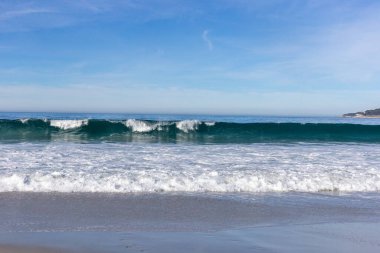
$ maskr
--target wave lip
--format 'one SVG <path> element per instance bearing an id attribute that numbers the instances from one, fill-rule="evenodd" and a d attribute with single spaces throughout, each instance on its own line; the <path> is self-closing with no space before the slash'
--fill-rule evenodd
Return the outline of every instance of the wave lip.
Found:
<path id="1" fill-rule="evenodd" d="M 186 120 L 175 122 L 166 122 L 160 121 L 156 122 L 146 121 L 133 119 L 129 119 L 125 121 L 125 123 L 126 127 L 130 128 L 133 132 L 142 133 L 146 133 L 154 131 L 170 131 L 171 127 L 171 126 L 175 126 L 177 129 L 185 133 L 189 133 L 189 132 L 198 130 L 198 128 L 202 123 L 201 121 L 197 120 Z M 204 124 L 208 126 L 213 126 L 213 122 L 205 122 Z"/>
<path id="2" fill-rule="evenodd" d="M 84 120 L 50 120 L 50 126 L 59 128 L 65 130 L 79 128 L 83 126 L 88 125 L 88 120 L 86 119 L 82 119 Z"/>
<path id="3" fill-rule="evenodd" d="M 20 122 L 24 124 L 28 122 L 29 120 L 29 118 L 22 118 L 24 119 L 19 119 Z"/>
<path id="4" fill-rule="evenodd" d="M 184 120 L 176 123 L 176 127 L 180 130 L 186 133 L 197 130 L 199 126 L 202 122 L 198 120 Z"/>
<path id="5" fill-rule="evenodd" d="M 125 123 L 125 125 L 129 128 L 131 128 L 133 132 L 143 133 L 150 132 L 156 130 L 160 131 L 164 130 L 161 128 L 166 125 L 168 125 L 163 122 L 160 122 L 154 123 L 143 121 L 142 120 L 128 119 Z"/>

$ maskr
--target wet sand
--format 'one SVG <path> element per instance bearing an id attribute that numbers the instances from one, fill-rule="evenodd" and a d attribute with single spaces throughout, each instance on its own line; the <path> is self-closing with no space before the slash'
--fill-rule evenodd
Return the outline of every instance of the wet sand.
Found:
<path id="1" fill-rule="evenodd" d="M 0 245 L 0 253 L 63 253 L 67 251 L 63 250 L 50 248 L 41 247 L 29 246 L 24 246 L 6 245 Z"/>
<path id="2" fill-rule="evenodd" d="M 0 253 L 21 253 L 28 252 L 53 253 L 60 252 L 69 253 L 80 252 L 84 253 L 91 252 L 108 252 L 112 253 L 129 252 L 153 252 L 162 253 L 181 252 L 185 253 L 196 252 L 280 252 L 288 253 L 295 252 L 335 252 L 340 253 L 353 252 L 376 253 L 380 251 L 380 233 L 379 229 L 380 223 L 336 223 L 300 225 L 284 225 L 264 227 L 256 227 L 247 229 L 227 230 L 212 232 L 132 232 L 126 233 L 104 232 L 62 232 L 20 233 L 16 235 L 12 233 L 1 234 L 3 240 L 14 241 L 15 236 L 23 238 L 21 243 L 12 242 L 17 246 L 0 246 Z M 43 247 L 34 245 L 50 245 Z"/>
<path id="3" fill-rule="evenodd" d="M 380 197 L 375 194 L 363 196 L 345 196 L 317 194 L 291 194 L 251 195 L 236 194 L 226 195 L 211 194 L 193 195 L 173 194 L 78 194 L 44 193 L 0 193 L 0 246 L 0 252 L 47 252 L 210 252 L 372 252 L 380 252 Z"/>

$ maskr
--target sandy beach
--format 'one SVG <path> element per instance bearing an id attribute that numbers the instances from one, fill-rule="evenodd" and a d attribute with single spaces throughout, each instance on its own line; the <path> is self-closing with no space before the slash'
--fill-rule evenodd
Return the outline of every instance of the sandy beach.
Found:
<path id="1" fill-rule="evenodd" d="M 68 251 L 57 249 L 49 248 L 30 246 L 24 246 L 6 245 L 0 245 L 0 252 L 3 253 L 61 253 L 66 252 Z"/>
<path id="2" fill-rule="evenodd" d="M 252 196 L 233 195 L 219 199 L 218 194 L 194 195 L 142 194 L 113 194 L 1 193 L 0 244 L 0 253 L 13 252 L 142 252 L 309 252 L 378 252 L 380 248 L 378 238 L 380 238 L 379 220 L 380 200 L 376 194 L 363 197 L 349 195 L 343 196 L 315 194 L 268 194 Z"/>
<path id="3" fill-rule="evenodd" d="M 27 252 L 38 253 L 72 253 L 79 252 L 83 253 L 92 252 L 156 252 L 160 253 L 169 252 L 261 252 L 343 252 L 360 252 L 371 253 L 379 252 L 380 246 L 378 239 L 380 235 L 379 228 L 380 223 L 354 222 L 356 223 L 336 223 L 268 226 L 247 229 L 227 230 L 212 232 L 127 232 L 123 233 L 107 232 L 80 232 L 60 233 L 54 232 L 6 234 L 1 240 L 14 238 L 15 236 L 22 237 L 25 242 L 21 245 L 16 243 L 11 246 L 0 246 L 0 253 L 22 253 Z M 34 246 L 37 245 L 49 245 L 49 247 Z"/>

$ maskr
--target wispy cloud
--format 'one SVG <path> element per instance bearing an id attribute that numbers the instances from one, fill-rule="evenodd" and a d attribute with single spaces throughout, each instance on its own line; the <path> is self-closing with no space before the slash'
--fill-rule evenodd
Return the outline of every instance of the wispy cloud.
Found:
<path id="1" fill-rule="evenodd" d="M 38 30 L 42 28 L 52 28 L 70 26 L 91 22 L 94 23 L 109 20 L 138 23 L 144 23 L 156 20 L 174 19 L 180 17 L 190 17 L 197 12 L 189 1 L 174 1 L 170 0 L 162 1 L 113 0 L 114 1 L 100 0 L 88 0 L 66 1 L 57 0 L 41 1 L 35 1 L 27 0 L 16 3 L 12 0 L 3 0 L 0 4 L 0 32 L 29 31 Z M 36 15 L 38 14 L 49 14 L 47 15 Z"/>
<path id="2" fill-rule="evenodd" d="M 26 8 L 14 10 L 11 10 L 0 13 L 0 20 L 7 20 L 24 16 L 35 14 L 48 13 L 50 13 L 55 12 L 49 9 L 41 8 L 32 8 L 28 7 Z"/>
<path id="3" fill-rule="evenodd" d="M 380 25 L 380 17 L 376 14 L 380 11 L 380 7 L 372 6 L 372 10 L 361 13 L 352 18 L 337 22 L 323 25 L 303 31 L 301 35 L 290 38 L 280 43 L 272 42 L 267 45 L 261 44 L 250 46 L 248 42 L 239 50 L 247 52 L 246 64 L 239 68 L 231 68 L 226 70 L 223 75 L 228 78 L 254 83 L 260 83 L 264 86 L 275 88 L 279 88 L 311 90 L 319 89 L 326 90 L 339 88 L 344 89 L 370 89 L 377 88 L 380 81 L 380 35 L 377 30 Z M 257 61 L 247 60 L 248 57 L 262 59 Z M 237 44 L 240 42 L 232 41 Z"/>
<path id="4" fill-rule="evenodd" d="M 208 30 L 204 30 L 202 34 L 202 38 L 207 45 L 209 50 L 212 51 L 213 49 L 213 44 L 210 38 L 209 37 L 209 32 Z"/>

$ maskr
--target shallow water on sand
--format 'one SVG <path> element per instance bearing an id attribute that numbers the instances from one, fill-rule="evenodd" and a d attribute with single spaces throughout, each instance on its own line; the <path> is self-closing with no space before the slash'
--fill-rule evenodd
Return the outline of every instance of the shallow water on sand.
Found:
<path id="1" fill-rule="evenodd" d="M 241 195 L 219 196 L 215 194 L 188 195 L 184 194 L 121 194 L 55 193 L 1 193 L 0 198 L 0 214 L 0 244 L 17 245 L 27 249 L 35 246 L 70 252 L 292 252 L 378 252 L 380 245 L 378 239 L 380 235 L 380 198 L 379 194 L 341 196 L 335 195 L 307 194 L 302 193 Z"/>
<path id="2" fill-rule="evenodd" d="M 0 193 L 0 205 L 0 232 L 31 232 L 84 231 L 212 231 L 236 228 L 248 227 L 303 224 L 337 222 L 376 222 L 380 220 L 380 198 L 378 194 L 359 196 L 350 194 L 345 196 L 297 193 L 275 194 L 249 194 L 245 196 L 240 194 L 152 194 L 109 194 L 87 193 Z"/>

